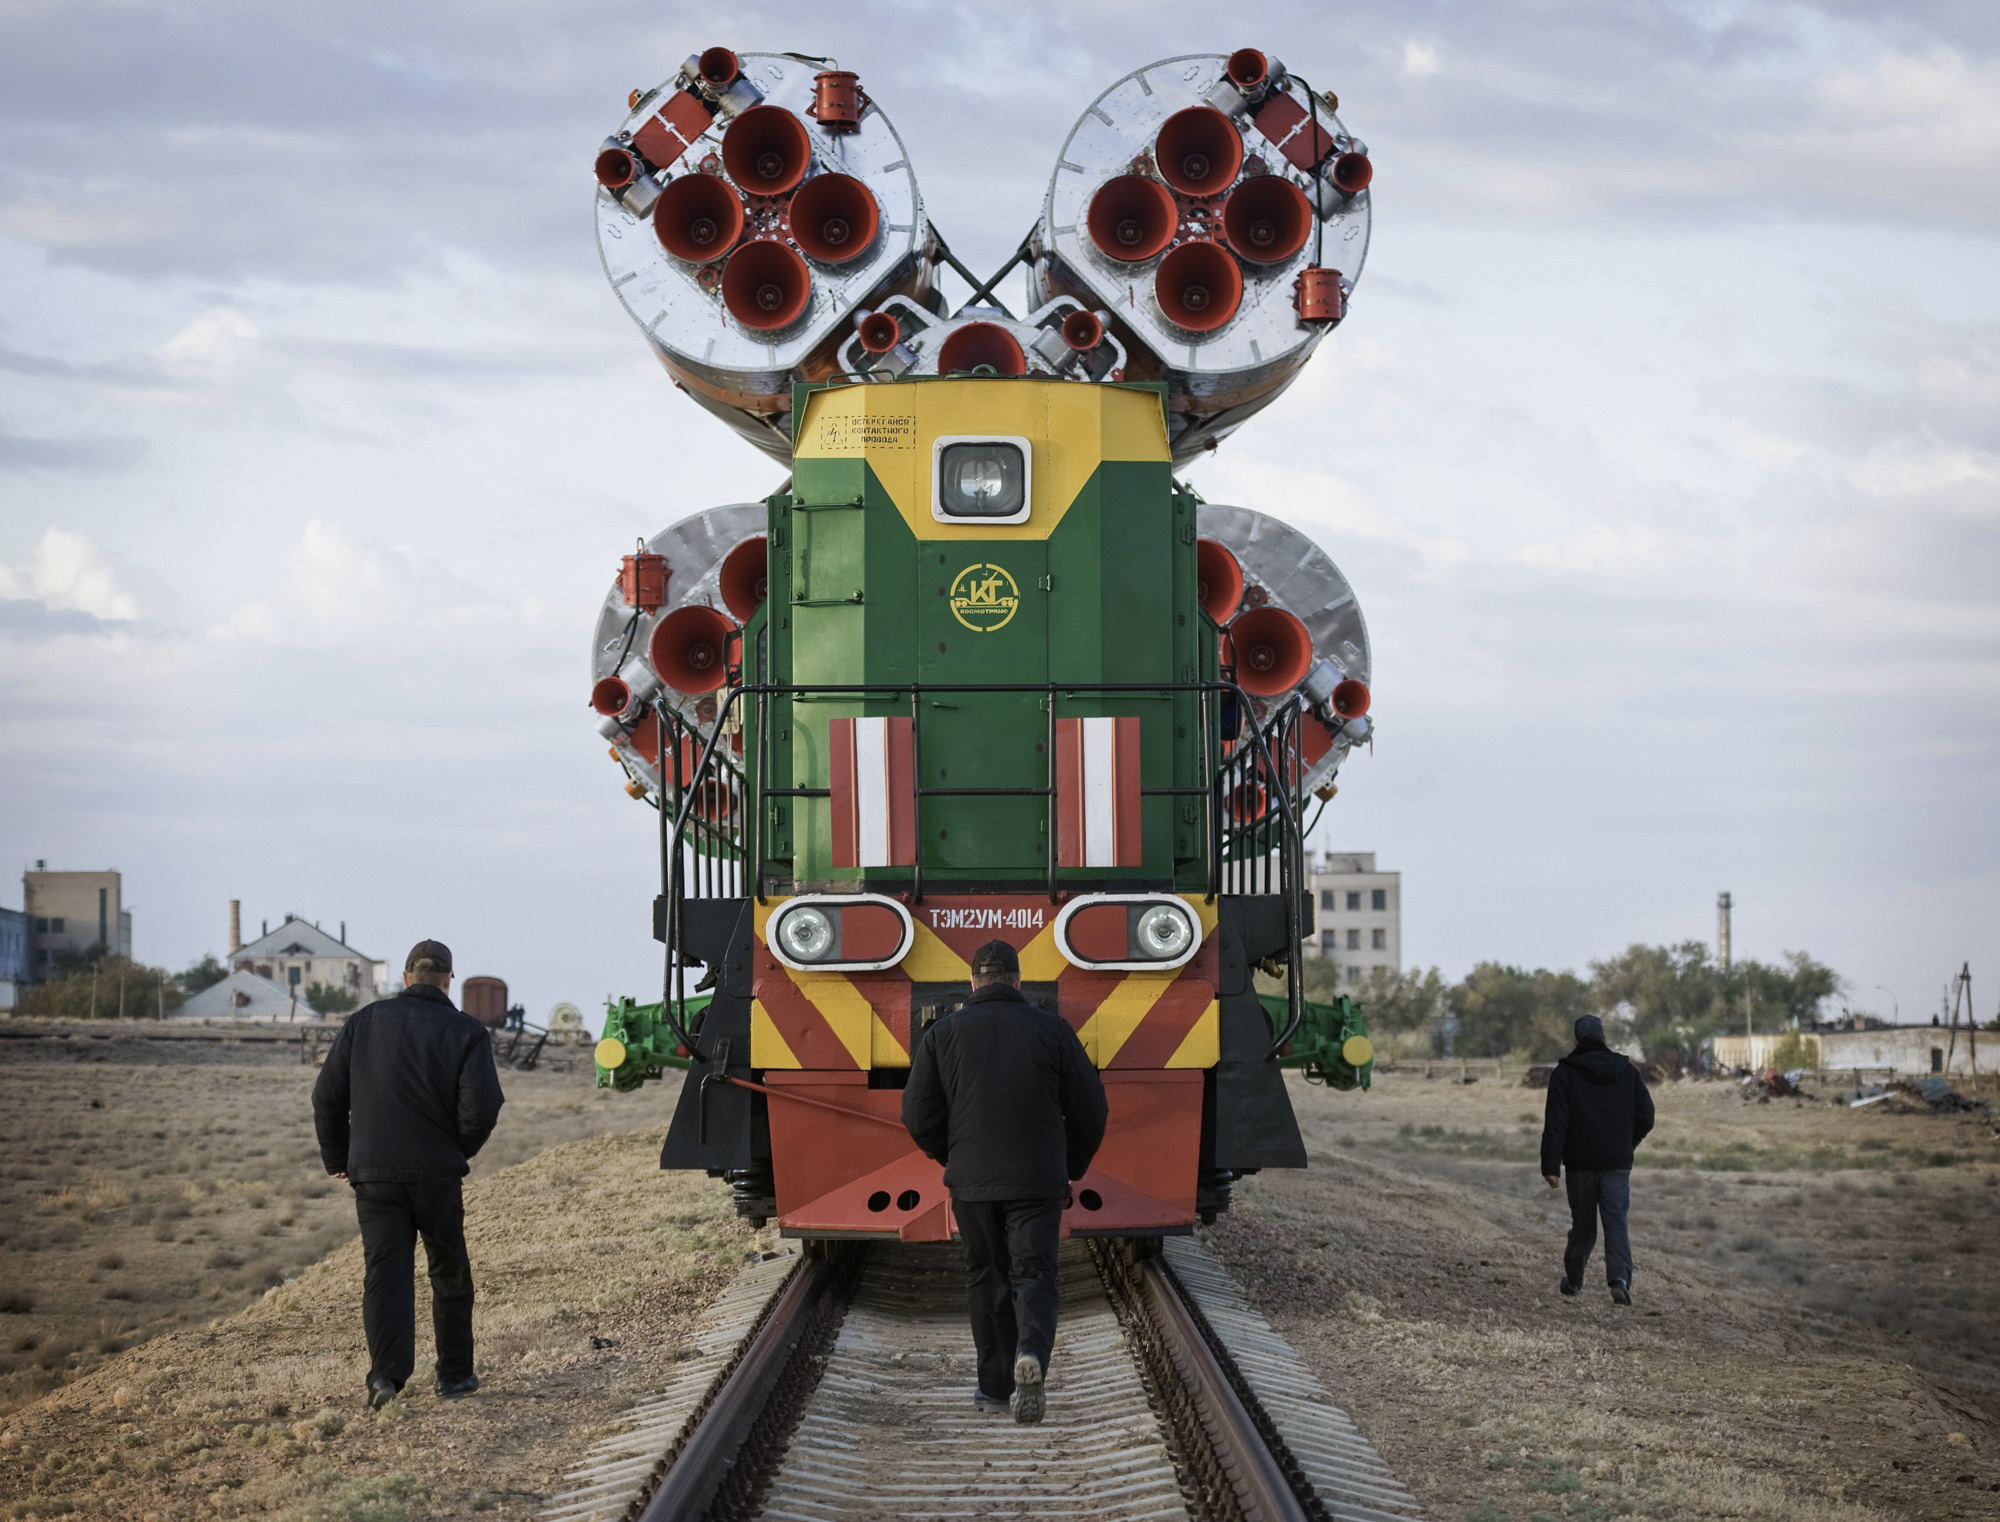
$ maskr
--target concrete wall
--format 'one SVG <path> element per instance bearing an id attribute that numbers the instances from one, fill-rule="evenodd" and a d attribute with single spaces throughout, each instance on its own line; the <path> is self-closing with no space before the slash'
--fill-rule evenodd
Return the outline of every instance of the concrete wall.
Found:
<path id="1" fill-rule="evenodd" d="M 1953 1041 L 1950 1028 L 1925 1025 L 1890 1027 L 1871 1030 L 1805 1033 L 1805 1039 L 1817 1047 L 1817 1060 L 1806 1065 L 1828 1070 L 1862 1069 L 1891 1070 L 1903 1075 L 1924 1076 L 1936 1071 L 1960 1076 L 1972 1072 L 1972 1041 L 1962 1025 Z M 1720 1065 L 1761 1070 L 1772 1066 L 1772 1053 L 1785 1036 L 1781 1035 L 1719 1036 L 1715 1039 L 1715 1058 Z M 1990 1073 L 2000 1068 L 2000 1033 L 1984 1032 L 1979 1033 L 1979 1071 Z"/>

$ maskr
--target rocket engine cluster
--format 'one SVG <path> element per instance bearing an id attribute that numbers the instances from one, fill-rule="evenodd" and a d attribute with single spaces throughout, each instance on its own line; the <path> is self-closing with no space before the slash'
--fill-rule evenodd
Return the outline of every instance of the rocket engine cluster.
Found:
<path id="1" fill-rule="evenodd" d="M 845 379 L 860 384 L 957 373 L 1161 385 L 1174 464 L 1195 460 L 1282 393 L 1344 313 L 1368 252 L 1372 162 L 1337 114 L 1337 102 L 1258 49 L 1168 58 L 1127 74 L 1085 107 L 1062 145 L 1037 219 L 1007 271 L 1023 263 L 1033 308 L 1017 318 L 968 273 L 973 296 L 954 310 L 939 288 L 941 266 L 957 264 L 929 222 L 905 142 L 856 75 L 826 59 L 709 47 L 652 90 L 632 93 L 625 119 L 595 155 L 597 238 L 607 279 L 678 387 L 775 460 L 790 465 L 794 385 Z M 659 696 L 702 729 L 740 656 L 741 631 L 764 599 L 767 504 L 749 501 L 696 512 L 634 549 L 601 607 L 593 638 L 590 703 L 635 796 L 659 795 L 668 776 L 652 704 Z M 1312 714 L 1295 794 L 1326 789 L 1343 756 L 1370 736 L 1368 635 L 1351 588 L 1317 544 L 1277 519 L 1242 507 L 1202 504 L 1199 515 L 1202 608 L 1223 629 L 1225 664 L 1260 707 L 1303 692 Z"/>

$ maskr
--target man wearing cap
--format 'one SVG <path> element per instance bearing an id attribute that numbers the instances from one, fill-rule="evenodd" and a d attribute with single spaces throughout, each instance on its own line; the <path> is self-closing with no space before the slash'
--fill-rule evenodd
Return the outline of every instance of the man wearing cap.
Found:
<path id="1" fill-rule="evenodd" d="M 943 1165 L 966 1258 L 970 1318 L 977 1363 L 976 1405 L 991 1410 L 1011 1409 L 1018 1423 L 1040 1422 L 1058 1311 L 1057 1244 L 1070 1181 L 1083 1177 L 1103 1138 L 1108 1111 L 1101 1080 L 1072 1029 L 1058 1016 L 1028 1003 L 1021 993 L 1019 960 L 1012 946 L 997 939 L 978 949 L 970 965 L 972 990 L 960 1008 L 932 1025 L 915 1049 L 902 1104 L 903 1125 L 925 1153 Z"/>
<path id="2" fill-rule="evenodd" d="M 1652 1130 L 1655 1119 L 1654 1104 L 1634 1064 L 1625 1056 L 1607 1048 L 1600 1019 L 1586 1015 L 1575 1022 L 1576 1048 L 1558 1063 L 1549 1081 L 1541 1150 L 1541 1172 L 1552 1189 L 1567 1175 L 1567 1195 L 1572 1217 L 1559 1289 L 1566 1298 L 1580 1294 L 1584 1272 L 1596 1241 L 1598 1216 L 1602 1217 L 1610 1298 L 1620 1305 L 1631 1305 L 1632 1262 L 1627 1225 L 1630 1177 L 1636 1145 Z"/>
<path id="3" fill-rule="evenodd" d="M 368 1406 L 376 1410 L 395 1397 L 413 1372 L 415 1351 L 413 1252 L 418 1235 L 425 1244 L 432 1295 L 437 1395 L 450 1399 L 477 1391 L 472 1321 L 474 1290 L 465 1242 L 461 1179 L 493 1129 L 503 1102 L 487 1029 L 451 1004 L 452 954 L 441 942 L 425 939 L 412 948 L 406 961 L 403 992 L 351 1014 L 332 1043 L 313 1092 L 315 1125 L 326 1171 L 353 1189 L 364 1250 L 363 1322 L 369 1349 Z"/>

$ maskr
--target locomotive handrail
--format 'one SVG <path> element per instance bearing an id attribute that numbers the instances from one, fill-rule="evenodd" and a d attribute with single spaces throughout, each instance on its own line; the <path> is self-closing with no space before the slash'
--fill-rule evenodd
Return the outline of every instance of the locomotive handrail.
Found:
<path id="1" fill-rule="evenodd" d="M 923 899 L 922 802 L 926 796 L 1039 796 L 1048 800 L 1046 888 L 1053 902 L 1058 896 L 1059 812 L 1055 716 L 1060 700 L 1111 695 L 1200 695 L 1201 755 L 1209 756 L 1210 702 L 1233 697 L 1242 715 L 1254 711 L 1249 696 L 1234 680 L 1102 683 L 949 683 L 907 682 L 847 684 L 739 683 L 727 688 L 706 731 L 686 721 L 660 694 L 651 701 L 659 739 L 657 769 L 662 792 L 660 819 L 669 1023 L 689 1052 L 707 1062 L 685 1024 L 686 970 L 678 935 L 685 883 L 684 851 L 692 842 L 696 870 L 711 888 L 764 901 L 764 814 L 771 797 L 830 797 L 830 788 L 767 786 L 770 698 L 798 701 L 909 697 L 912 722 L 912 808 L 920 839 L 912 865 L 912 897 Z M 1286 907 L 1288 1023 L 1272 1042 L 1265 1060 L 1273 1060 L 1300 1025 L 1304 1013 L 1302 972 L 1299 965 L 1298 885 L 1303 880 L 1303 847 L 1290 788 L 1304 774 L 1299 735 L 1302 701 L 1294 694 L 1262 725 L 1251 723 L 1202 786 L 1141 787 L 1142 796 L 1203 796 L 1208 810 L 1208 895 L 1211 902 L 1228 882 L 1255 892 L 1257 861 L 1263 861 L 1263 891 L 1270 891 L 1274 854 L 1279 893 Z M 943 693 L 1039 693 L 1047 699 L 1046 782 L 1042 787 L 928 787 L 921 779 L 922 696 Z M 755 755 L 741 768 L 728 757 L 729 720 L 752 698 L 757 705 Z M 683 737 L 697 741 L 699 756 L 690 770 L 682 765 Z M 714 818 L 700 817 L 704 799 L 713 806 Z M 1273 758 L 1274 747 L 1291 763 L 1282 769 Z M 1254 790 L 1264 791 L 1262 807 L 1255 806 Z"/>

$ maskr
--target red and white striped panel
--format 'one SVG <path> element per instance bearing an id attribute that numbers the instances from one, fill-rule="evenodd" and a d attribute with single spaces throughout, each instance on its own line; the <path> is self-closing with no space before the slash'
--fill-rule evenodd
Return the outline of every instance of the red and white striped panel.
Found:
<path id="1" fill-rule="evenodd" d="M 915 864 L 915 831 L 912 729 L 909 717 L 833 718 L 828 727 L 831 768 L 832 864 L 836 867 L 859 868 Z"/>
<path id="2" fill-rule="evenodd" d="M 1142 816 L 1140 785 L 1140 718 L 1133 716 L 1057 720 L 1058 864 L 1064 867 L 1138 867 L 1143 863 Z"/>

